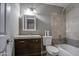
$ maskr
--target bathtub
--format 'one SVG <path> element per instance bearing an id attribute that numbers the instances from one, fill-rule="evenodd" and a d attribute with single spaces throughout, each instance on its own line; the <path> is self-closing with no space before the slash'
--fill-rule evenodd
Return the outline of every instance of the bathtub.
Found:
<path id="1" fill-rule="evenodd" d="M 79 56 L 79 48 L 77 48 L 77 47 L 66 44 L 59 44 L 55 46 L 59 49 L 59 56 Z"/>

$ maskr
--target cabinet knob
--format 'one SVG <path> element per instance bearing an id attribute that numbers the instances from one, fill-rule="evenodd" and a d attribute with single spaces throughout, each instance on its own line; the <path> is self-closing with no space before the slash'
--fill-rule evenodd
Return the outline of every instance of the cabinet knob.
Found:
<path id="1" fill-rule="evenodd" d="M 35 41 L 38 42 L 38 40 Z"/>

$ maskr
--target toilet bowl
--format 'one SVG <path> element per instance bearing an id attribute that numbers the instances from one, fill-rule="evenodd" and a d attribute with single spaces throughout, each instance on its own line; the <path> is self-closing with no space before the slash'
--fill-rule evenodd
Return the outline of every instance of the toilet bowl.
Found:
<path id="1" fill-rule="evenodd" d="M 56 47 L 52 46 L 52 36 L 43 36 L 43 46 L 45 46 L 46 47 L 47 55 L 56 56 L 57 56 L 59 51 Z"/>
<path id="2" fill-rule="evenodd" d="M 52 46 L 46 46 L 47 54 L 49 56 L 57 56 L 59 52 L 59 51 L 56 47 Z"/>

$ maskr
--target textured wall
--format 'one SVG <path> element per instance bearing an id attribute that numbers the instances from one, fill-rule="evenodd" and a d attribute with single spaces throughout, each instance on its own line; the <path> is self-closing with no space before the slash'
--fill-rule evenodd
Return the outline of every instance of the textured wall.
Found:
<path id="1" fill-rule="evenodd" d="M 36 28 L 38 29 L 35 31 L 30 31 L 32 32 L 28 31 L 23 31 L 22 28 L 22 23 L 20 18 L 20 23 L 19 30 L 20 28 L 19 33 L 20 34 L 37 34 L 44 35 L 45 30 L 49 30 L 50 31 L 50 35 L 55 35 L 56 37 L 55 33 L 52 33 L 53 29 L 52 30 L 52 25 L 51 24 L 55 23 L 52 21 L 51 23 L 51 20 L 53 20 L 52 17 L 53 15 L 51 14 L 55 13 L 59 13 L 61 12 L 63 8 L 55 6 L 51 6 L 51 5 L 36 3 L 38 4 L 30 4 L 26 3 L 28 4 L 20 4 L 20 15 L 23 15 L 25 9 L 26 11 L 26 8 L 31 7 L 32 7 L 36 8 L 37 12 L 37 16 L 36 14 L 37 20 L 35 21 L 37 21 L 36 25 L 38 26 Z M 60 20 L 61 23 L 62 21 L 61 18 L 62 20 L 61 16 L 59 16 Z M 60 25 L 59 28 L 61 28 Z M 58 14 L 60 15 L 62 14 Z M 58 17 L 57 15 L 56 17 Z M 58 29 L 57 27 L 56 29 Z M 57 22 L 58 22 L 58 21 L 57 20 Z M 60 24 L 60 23 L 59 22 L 59 24 Z M 62 31 L 62 30 L 61 29 L 61 31 Z"/>
<path id="2" fill-rule="evenodd" d="M 53 15 L 52 16 L 51 22 L 52 28 L 52 33 L 54 34 L 53 37 L 57 39 L 61 36 L 62 38 L 66 37 L 66 31 L 65 33 L 66 29 L 66 25 L 65 27 L 66 23 L 65 20 L 65 16 L 63 12 L 63 11 L 59 13 L 61 14 Z"/>
<path id="3" fill-rule="evenodd" d="M 64 39 L 66 36 L 66 25 L 65 14 L 63 13 L 63 9 L 61 12 L 56 15 L 52 15 L 51 23 L 52 27 L 52 31 L 53 37 L 54 40 L 53 40 L 55 44 L 58 43 L 60 43 L 60 39 L 63 40 L 64 40 Z"/>
<path id="4" fill-rule="evenodd" d="M 78 14 L 79 10 L 79 4 L 71 4 L 70 6 L 66 8 L 66 36 L 69 44 L 79 47 L 79 12 Z"/>

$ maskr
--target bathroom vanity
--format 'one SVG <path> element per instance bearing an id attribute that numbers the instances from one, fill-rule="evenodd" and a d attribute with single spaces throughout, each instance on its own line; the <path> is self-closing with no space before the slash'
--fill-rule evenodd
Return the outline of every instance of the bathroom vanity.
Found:
<path id="1" fill-rule="evenodd" d="M 40 56 L 41 54 L 41 36 L 39 35 L 18 35 L 20 36 L 16 36 L 14 41 L 15 45 L 15 56 Z"/>

